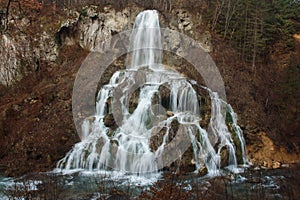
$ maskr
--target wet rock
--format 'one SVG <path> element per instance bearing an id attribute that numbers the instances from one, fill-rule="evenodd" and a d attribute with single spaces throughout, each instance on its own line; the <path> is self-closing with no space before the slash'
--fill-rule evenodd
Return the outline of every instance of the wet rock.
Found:
<path id="1" fill-rule="evenodd" d="M 198 174 L 201 176 L 203 176 L 207 174 L 208 172 L 208 171 L 205 165 L 204 165 L 198 170 Z"/>
<path id="2" fill-rule="evenodd" d="M 223 147 L 220 152 L 221 162 L 221 167 L 229 166 L 228 165 L 229 153 L 226 147 Z"/>
<path id="3" fill-rule="evenodd" d="M 180 159 L 179 163 L 180 167 L 180 171 L 184 173 L 190 172 L 194 172 L 196 170 L 196 166 L 194 160 L 194 152 L 192 146 L 190 146 L 183 154 Z"/>
<path id="4" fill-rule="evenodd" d="M 166 109 L 170 109 L 170 96 L 171 92 L 170 88 L 164 85 L 161 85 L 159 88 L 159 93 L 161 98 L 161 102 L 162 106 Z"/>
<path id="5" fill-rule="evenodd" d="M 242 148 L 240 140 L 232 123 L 227 123 L 228 129 L 231 135 L 233 141 L 236 147 L 236 153 L 235 151 L 236 155 L 237 161 L 240 165 L 241 164 L 243 163 Z"/>
<path id="6" fill-rule="evenodd" d="M 89 122 L 90 124 L 94 122 L 96 118 L 97 117 L 91 116 L 87 118 L 86 118 Z"/>
<path id="7" fill-rule="evenodd" d="M 262 183 L 263 181 L 264 180 L 258 177 L 251 177 L 253 178 L 248 178 L 247 181 L 249 183 Z"/>
<path id="8" fill-rule="evenodd" d="M 171 133 L 173 134 L 172 137 L 172 138 L 175 137 L 175 136 L 179 129 L 179 125 L 180 125 L 178 121 L 176 120 L 178 119 L 176 119 L 172 121 L 171 124 Z"/>
<path id="9" fill-rule="evenodd" d="M 108 114 L 104 117 L 104 125 L 112 129 L 113 131 L 117 129 L 118 127 L 115 121 L 114 117 L 112 113 Z"/>
<path id="10" fill-rule="evenodd" d="M 158 94 L 156 93 L 155 93 L 152 98 L 152 102 L 151 103 L 152 107 L 154 107 L 157 111 L 157 109 L 161 110 L 162 109 L 158 109 L 161 107 L 160 102 L 160 98 Z M 161 112 L 158 113 L 161 114 Z"/>
<path id="11" fill-rule="evenodd" d="M 111 140 L 110 146 L 110 150 L 108 151 L 112 154 L 110 155 L 116 155 L 118 150 L 118 145 L 119 145 L 117 141 L 115 140 Z"/>
<path id="12" fill-rule="evenodd" d="M 165 127 L 153 127 L 151 135 L 150 140 L 149 146 L 152 151 L 155 152 L 162 143 L 163 142 L 163 138 L 167 131 L 167 128 Z M 173 120 L 171 123 L 171 127 L 169 131 L 168 136 L 166 143 L 168 144 L 176 135 L 179 128 L 179 123 L 177 120 Z"/>
<path id="13" fill-rule="evenodd" d="M 134 111 L 137 107 L 139 99 L 140 92 L 140 88 L 137 88 L 131 95 L 129 99 L 129 113 L 133 113 Z"/>
<path id="14" fill-rule="evenodd" d="M 197 93 L 198 95 L 197 94 L 198 101 L 200 105 L 200 117 L 201 119 L 199 123 L 201 127 L 207 130 L 210 122 L 211 114 L 211 100 L 209 95 L 207 91 L 198 85 L 193 85 L 193 87 Z"/>
<path id="15" fill-rule="evenodd" d="M 142 70 L 138 70 L 134 75 L 135 85 L 136 83 L 137 88 L 141 87 L 146 81 L 146 72 L 141 69 Z"/>
<path id="16" fill-rule="evenodd" d="M 105 140 L 105 139 L 101 137 L 101 138 L 98 139 L 96 146 L 96 151 L 100 156 L 103 147 L 106 141 Z"/>
<path id="17" fill-rule="evenodd" d="M 165 127 L 154 127 L 152 130 L 151 136 L 149 142 L 149 146 L 152 151 L 155 152 L 162 143 L 163 142 L 163 138 L 167 130 L 167 128 Z"/>

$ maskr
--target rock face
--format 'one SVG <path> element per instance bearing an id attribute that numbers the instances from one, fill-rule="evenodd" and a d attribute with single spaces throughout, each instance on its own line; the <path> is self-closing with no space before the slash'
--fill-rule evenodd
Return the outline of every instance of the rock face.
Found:
<path id="1" fill-rule="evenodd" d="M 18 68 L 17 51 L 16 42 L 8 36 L 7 35 L 3 35 L 0 39 L 0 47 L 1 45 L 0 54 L 0 82 L 4 85 L 11 85 L 12 82 L 19 79 L 18 76 L 19 74 L 20 76 L 20 72 Z"/>
<path id="2" fill-rule="evenodd" d="M 47 31 L 37 32 L 33 35 L 28 35 L 20 33 L 16 34 L 12 37 L 4 33 L 0 39 L 0 46 L 5 47 L 0 50 L 0 83 L 8 86 L 21 79 L 23 75 L 33 71 L 38 71 L 40 67 L 40 62 L 47 62 L 54 66 L 58 56 L 59 47 L 66 45 L 78 45 L 84 49 L 91 51 L 96 51 L 101 52 L 105 49 L 110 47 L 113 43 L 105 43 L 109 46 L 104 46 L 104 41 L 108 41 L 113 35 L 132 28 L 133 20 L 137 14 L 142 8 L 133 6 L 117 11 L 110 6 L 106 6 L 102 10 L 96 6 L 88 6 L 79 11 L 72 10 L 68 11 L 68 19 L 61 22 L 61 26 L 56 32 L 54 38 L 51 32 Z M 171 29 L 194 35 L 198 40 L 206 51 L 210 52 L 212 49 L 210 33 L 207 31 L 200 34 L 192 31 L 195 29 L 191 15 L 187 10 L 180 9 L 172 11 L 173 18 L 169 21 L 165 15 L 160 15 L 162 23 L 168 23 Z M 171 44 L 172 48 L 170 50 L 179 54 L 181 53 L 180 45 L 182 40 L 175 35 L 170 34 L 167 38 L 167 42 Z M 25 18 L 18 24 L 22 30 L 29 27 L 29 20 Z M 14 23 L 13 19 L 10 23 Z"/>
<path id="3" fill-rule="evenodd" d="M 81 12 L 74 11 L 70 11 L 70 18 L 63 22 L 60 28 L 57 32 L 54 37 L 51 32 L 44 31 L 42 32 L 37 32 L 33 35 L 26 35 L 21 32 L 14 34 L 13 38 L 10 34 L 2 34 L 0 38 L 0 44 L 1 48 L 0 53 L 0 83 L 7 86 L 11 85 L 21 79 L 23 75 L 39 70 L 41 62 L 46 62 L 54 66 L 58 56 L 59 46 L 68 45 L 78 45 L 87 50 L 92 51 L 101 51 L 105 48 L 110 48 L 102 45 L 103 41 L 111 38 L 113 34 L 121 32 L 130 22 L 130 18 L 128 9 L 118 12 L 109 6 L 104 8 L 104 12 L 99 12 L 99 8 L 94 6 L 84 8 Z M 30 27 L 28 20 L 25 17 L 18 25 L 20 29 Z M 9 23 L 13 24 L 15 23 L 12 19 Z"/>
<path id="4" fill-rule="evenodd" d="M 275 145 L 273 141 L 269 138 L 265 132 L 260 132 L 252 136 L 253 138 L 251 139 L 252 143 L 247 146 L 249 161 L 256 166 L 262 166 L 267 168 L 271 168 L 275 169 L 280 167 L 284 163 L 298 163 L 300 162 L 300 158 L 298 154 L 294 152 L 288 152 L 287 149 L 281 146 Z"/>
<path id="5" fill-rule="evenodd" d="M 178 19 L 177 24 L 178 22 L 178 29 L 181 30 L 188 31 L 192 30 L 193 24 L 192 20 L 191 20 L 189 15 L 187 11 L 181 9 L 176 12 Z"/>
<path id="6" fill-rule="evenodd" d="M 58 55 L 58 47 L 55 41 L 55 38 L 46 32 L 42 32 L 32 36 L 20 34 L 13 37 L 9 34 L 5 34 L 5 33 L 0 36 L 0 44 L 1 48 L 0 53 L 0 83 L 4 85 L 9 86 L 18 81 L 25 75 L 30 72 L 39 70 L 41 62 L 46 62 L 50 63 L 54 66 Z M 35 45 L 32 41 L 39 41 Z"/>
<path id="7" fill-rule="evenodd" d="M 3 47 L 0 51 L 0 83 L 8 86 L 13 84 L 21 79 L 23 75 L 31 71 L 38 71 L 40 66 L 40 62 L 48 62 L 54 64 L 57 58 L 58 54 L 58 50 L 54 38 L 45 32 L 35 39 L 39 41 L 39 46 L 33 45 L 27 41 L 27 36 L 16 37 L 12 38 L 11 36 L 5 34 L 4 33 L 0 39 L 0 46 Z"/>
<path id="8" fill-rule="evenodd" d="M 95 6 L 92 6 L 83 8 L 80 13 L 75 11 L 72 13 L 74 17 L 68 20 L 61 26 L 56 35 L 59 41 L 60 45 L 73 45 L 77 44 L 81 46 L 81 47 L 90 51 L 95 51 L 102 52 L 105 48 L 109 48 L 111 46 L 104 47 L 103 45 L 104 41 L 109 40 L 113 35 L 122 31 L 127 27 L 130 22 L 130 17 L 129 10 L 125 8 L 124 10 L 118 12 L 114 9 L 109 6 L 103 8 L 104 12 L 99 12 L 99 7 Z"/>
<path id="9" fill-rule="evenodd" d="M 93 6 L 84 8 L 81 12 L 72 12 L 73 17 L 62 24 L 56 35 L 60 45 L 72 45 L 77 44 L 81 46 L 81 47 L 90 51 L 95 51 L 102 52 L 105 48 L 109 48 L 111 46 L 103 46 L 103 41 L 109 40 L 113 35 L 132 28 L 133 21 L 137 13 L 143 9 L 136 7 L 129 7 L 117 12 L 109 6 L 103 8 L 104 11 L 99 11 L 99 7 Z M 194 26 L 190 15 L 187 10 L 179 9 L 172 12 L 176 17 L 171 19 L 169 23 L 169 27 L 174 30 L 180 31 L 192 35 L 199 34 L 193 32 Z M 208 30 L 197 36 L 199 42 L 206 52 L 212 51 L 211 36 Z M 180 49 L 175 50 L 180 47 L 181 40 L 177 34 L 170 34 L 166 42 L 171 43 L 173 48 L 170 50 L 180 53 Z M 162 15 L 161 18 L 162 23 L 168 23 L 166 17 Z"/>
<path id="10" fill-rule="evenodd" d="M 82 47 L 91 51 L 103 51 L 103 47 L 102 42 L 110 38 L 113 34 L 121 32 L 129 22 L 128 12 L 127 8 L 120 12 L 116 12 L 115 10 L 108 7 L 104 8 L 105 13 L 98 13 L 94 7 L 90 7 L 92 8 L 87 8 L 86 12 L 86 16 L 83 16 L 82 20 L 80 21 L 78 29 L 79 29 L 79 45 Z"/>

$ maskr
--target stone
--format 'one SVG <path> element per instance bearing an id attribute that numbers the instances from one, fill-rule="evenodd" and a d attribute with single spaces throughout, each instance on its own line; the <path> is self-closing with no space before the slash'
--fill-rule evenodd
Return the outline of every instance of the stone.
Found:
<path id="1" fill-rule="evenodd" d="M 209 31 L 206 31 L 200 35 L 199 40 L 201 44 L 201 45 L 204 49 L 207 52 L 211 52 L 213 50 L 212 45 L 211 39 L 212 39 L 211 35 Z"/>
<path id="2" fill-rule="evenodd" d="M 207 174 L 208 172 L 208 171 L 205 165 L 204 165 L 198 170 L 198 174 L 201 176 L 203 176 Z"/>
<path id="3" fill-rule="evenodd" d="M 137 107 L 139 99 L 140 92 L 140 88 L 137 88 L 131 95 L 129 99 L 129 113 L 133 113 L 134 111 Z"/>
<path id="4" fill-rule="evenodd" d="M 161 102 L 162 106 L 166 109 L 170 109 L 170 99 L 171 91 L 169 87 L 164 85 L 163 85 L 159 87 L 159 93 L 161 98 Z M 169 114 L 171 114 L 170 112 L 172 111 L 169 111 Z M 168 116 L 168 111 L 167 114 Z"/>
<path id="5" fill-rule="evenodd" d="M 104 138 L 103 139 L 102 137 L 98 139 L 96 146 L 96 152 L 99 154 L 101 154 L 102 148 L 104 146 L 105 142 L 106 142 Z"/>
<path id="6" fill-rule="evenodd" d="M 263 180 L 261 178 L 257 177 L 254 177 L 247 179 L 247 182 L 250 183 L 256 183 L 254 184 L 261 183 Z"/>
<path id="7" fill-rule="evenodd" d="M 7 86 L 9 86 L 20 80 L 24 76 L 22 75 L 32 71 L 38 71 L 40 68 L 40 62 L 45 61 L 50 63 L 54 65 L 58 55 L 58 46 L 56 43 L 56 39 L 50 31 L 43 31 L 38 34 L 16 34 L 14 33 L 12 37 L 11 34 L 2 34 L 0 37 L 0 44 L 1 48 L 0 55 L 0 84 Z M 24 18 L 22 20 L 13 22 L 19 30 L 27 29 L 30 23 L 27 23 L 28 19 Z M 8 23 L 12 23 L 11 21 Z"/>
<path id="8" fill-rule="evenodd" d="M 192 29 L 192 25 L 190 24 L 186 26 L 185 26 L 184 30 L 187 31 L 191 30 Z"/>
<path id="9" fill-rule="evenodd" d="M 155 152 L 161 144 L 162 144 L 164 135 L 166 132 L 166 128 L 164 127 L 155 127 L 152 129 L 151 138 L 150 136 L 149 146 L 152 151 Z"/>
<path id="10" fill-rule="evenodd" d="M 166 113 L 168 117 L 170 117 L 174 116 L 174 113 L 171 111 L 167 111 Z"/>
<path id="11" fill-rule="evenodd" d="M 273 162 L 272 168 L 275 169 L 277 169 L 281 167 L 281 163 L 277 161 Z"/>
<path id="12" fill-rule="evenodd" d="M 86 11 L 87 16 L 91 18 L 98 17 L 98 12 L 97 14 L 98 6 L 96 6 L 92 5 L 92 6 L 87 7 L 85 11 Z"/>
<path id="13" fill-rule="evenodd" d="M 114 117 L 112 113 L 108 114 L 104 117 L 104 125 L 112 129 L 112 130 L 116 130 L 118 126 L 117 125 L 115 121 Z"/>
<path id="14" fill-rule="evenodd" d="M 172 52 L 174 52 L 178 54 L 183 51 L 181 50 L 180 45 L 181 44 L 182 40 L 180 37 L 180 35 L 175 32 L 171 31 L 170 32 L 166 32 L 165 38 L 164 42 L 168 45 L 165 46 L 170 49 L 166 49 Z"/>
<path id="15" fill-rule="evenodd" d="M 96 118 L 93 116 L 89 117 L 86 119 L 88 120 L 90 124 L 94 122 Z"/>
<path id="16" fill-rule="evenodd" d="M 221 167 L 229 166 L 228 165 L 229 153 L 226 147 L 223 147 L 221 150 L 220 154 L 221 160 Z"/>
<path id="17" fill-rule="evenodd" d="M 267 168 L 271 168 L 272 164 L 272 162 L 264 160 L 262 166 Z"/>
<path id="18" fill-rule="evenodd" d="M 79 45 L 82 47 L 91 51 L 99 52 L 103 52 L 106 48 L 111 48 L 111 44 L 105 43 L 109 46 L 103 46 L 103 42 L 109 40 L 115 32 L 116 33 L 121 32 L 129 22 L 129 18 L 126 14 L 127 10 L 125 9 L 121 11 L 117 12 L 112 8 L 105 10 L 105 13 L 99 13 L 95 14 L 95 13 L 85 17 L 81 20 L 79 22 L 78 30 L 80 37 Z"/>
<path id="19" fill-rule="evenodd" d="M 256 166 L 262 166 L 268 168 L 276 168 L 281 167 L 281 163 L 292 163 L 296 161 L 299 161 L 299 156 L 295 153 L 288 152 L 284 147 L 278 146 L 271 140 L 265 132 L 259 132 L 259 133 L 248 135 L 249 138 L 251 135 L 251 140 L 256 142 L 251 143 L 247 147 L 248 155 L 250 159 L 251 162 Z"/>
<path id="20" fill-rule="evenodd" d="M 182 9 L 178 10 L 177 13 L 178 21 L 177 19 L 178 27 L 179 30 L 190 31 L 192 29 L 193 25 L 193 23 L 187 11 Z"/>

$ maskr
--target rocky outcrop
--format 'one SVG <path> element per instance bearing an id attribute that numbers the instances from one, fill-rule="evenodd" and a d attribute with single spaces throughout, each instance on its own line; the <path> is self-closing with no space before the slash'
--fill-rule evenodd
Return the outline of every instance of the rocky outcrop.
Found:
<path id="1" fill-rule="evenodd" d="M 170 18 L 168 27 L 173 30 L 175 30 L 183 33 L 195 39 L 202 47 L 205 52 L 212 52 L 213 48 L 212 47 L 211 38 L 212 40 L 211 35 L 209 31 L 207 30 L 197 30 L 197 25 L 201 24 L 202 22 L 202 16 L 200 15 L 194 16 L 188 11 L 184 9 L 174 9 Z M 180 43 L 182 46 L 182 42 L 180 36 L 179 38 L 177 34 L 172 35 L 171 33 L 170 38 L 171 36 L 170 41 L 172 41 L 173 50 L 180 48 Z M 180 49 L 179 49 L 177 53 L 181 53 Z"/>
<path id="2" fill-rule="evenodd" d="M 102 52 L 105 48 L 109 48 L 110 43 L 105 43 L 109 46 L 104 47 L 104 41 L 108 41 L 115 34 L 132 29 L 134 19 L 138 12 L 143 9 L 134 6 L 125 8 L 125 9 L 118 11 L 109 6 L 104 7 L 102 12 L 98 6 L 84 7 L 79 13 L 75 11 L 71 12 L 73 17 L 64 22 L 58 31 L 56 37 L 60 45 L 72 45 L 77 44 L 81 46 L 81 47 L 90 51 L 95 51 Z M 210 52 L 212 51 L 211 36 L 208 31 L 199 34 L 195 29 L 191 15 L 186 10 L 180 9 L 178 10 L 173 10 L 171 16 L 160 15 L 161 19 L 162 27 L 166 26 L 171 29 L 182 32 L 191 36 L 195 36 L 205 51 Z M 171 51 L 178 53 L 180 53 L 180 44 L 183 38 L 179 38 L 177 34 L 171 34 L 165 38 L 167 38 L 166 42 L 171 44 Z"/>
<path id="3" fill-rule="evenodd" d="M 0 82 L 4 85 L 11 85 L 13 81 L 18 80 L 20 75 L 20 72 L 18 68 L 17 49 L 16 45 L 18 44 L 9 36 L 7 35 L 3 35 L 0 39 L 0 47 L 1 45 L 0 52 Z"/>
<path id="4" fill-rule="evenodd" d="M 268 136 L 265 132 L 260 132 L 252 136 L 252 138 L 247 142 L 249 143 L 247 146 L 249 160 L 253 165 L 257 166 L 261 166 L 267 168 L 273 168 L 275 169 L 280 167 L 284 164 L 288 164 L 299 163 L 300 159 L 299 155 L 295 152 L 288 152 L 286 148 L 285 147 L 276 145 Z"/>
<path id="5" fill-rule="evenodd" d="M 61 22 L 60 28 L 56 31 L 55 36 L 48 31 L 37 32 L 33 35 L 26 35 L 21 31 L 15 33 L 13 37 L 9 34 L 3 34 L 0 40 L 0 46 L 2 46 L 0 53 L 0 83 L 8 86 L 21 79 L 22 76 L 30 72 L 39 70 L 40 62 L 50 62 L 53 66 L 58 56 L 59 46 L 68 45 L 78 45 L 83 48 L 90 51 L 96 51 L 100 52 L 112 45 L 108 42 L 105 43 L 108 46 L 104 46 L 104 42 L 112 38 L 113 35 L 132 28 L 134 19 L 137 14 L 142 8 L 135 6 L 130 6 L 119 11 L 109 6 L 102 8 L 95 6 L 83 7 L 80 11 L 68 10 L 68 19 Z M 212 49 L 210 32 L 206 31 L 199 34 L 195 29 L 196 28 L 191 14 L 186 10 L 178 9 L 171 12 L 170 16 L 160 15 L 162 23 L 162 27 L 168 27 L 174 30 L 178 31 L 194 36 L 204 49 L 206 51 L 210 52 Z M 182 41 L 176 34 L 174 35 L 170 34 L 167 38 L 166 42 L 168 42 L 172 48 L 170 50 L 179 54 L 181 53 L 180 45 Z M 20 30 L 30 28 L 29 20 L 25 18 L 18 22 L 11 20 L 8 24 L 18 23 L 17 25 Z"/>
<path id="6" fill-rule="evenodd" d="M 129 9 L 127 8 L 117 12 L 117 11 L 109 6 L 103 8 L 103 11 L 100 11 L 100 8 L 96 6 L 84 7 L 80 12 L 74 11 L 72 13 L 73 18 L 68 20 L 62 24 L 56 35 L 56 37 L 60 45 L 72 45 L 77 44 L 83 48 L 92 51 L 96 51 L 101 52 L 107 47 L 103 46 L 104 42 L 110 39 L 113 35 L 122 31 L 129 25 L 131 19 Z"/>
<path id="7" fill-rule="evenodd" d="M 48 62 L 55 66 L 55 62 L 58 56 L 58 47 L 53 36 L 46 32 L 38 33 L 35 35 L 26 35 L 21 32 L 18 32 L 14 35 L 5 33 L 0 36 L 0 83 L 4 85 L 9 86 L 20 80 L 23 76 L 31 72 L 38 71 L 40 67 L 40 62 Z M 25 22 L 19 25 L 23 28 L 26 27 L 26 20 L 22 20 Z"/>

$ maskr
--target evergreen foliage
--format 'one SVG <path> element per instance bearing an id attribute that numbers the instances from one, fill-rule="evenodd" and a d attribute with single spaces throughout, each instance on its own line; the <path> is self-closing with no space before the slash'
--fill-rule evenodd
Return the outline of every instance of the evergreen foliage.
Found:
<path id="1" fill-rule="evenodd" d="M 209 6 L 210 11 L 207 16 L 210 21 L 211 29 L 215 30 L 218 33 L 223 35 L 224 39 L 230 40 L 236 47 L 240 54 L 240 59 L 245 62 L 252 62 L 253 67 L 258 61 L 263 61 L 270 52 L 273 44 L 279 41 L 283 41 L 286 50 L 291 50 L 294 48 L 292 35 L 298 31 L 300 31 L 299 25 L 300 21 L 300 0 L 267 0 L 263 1 L 249 0 L 214 0 L 209 3 L 210 7 Z"/>

